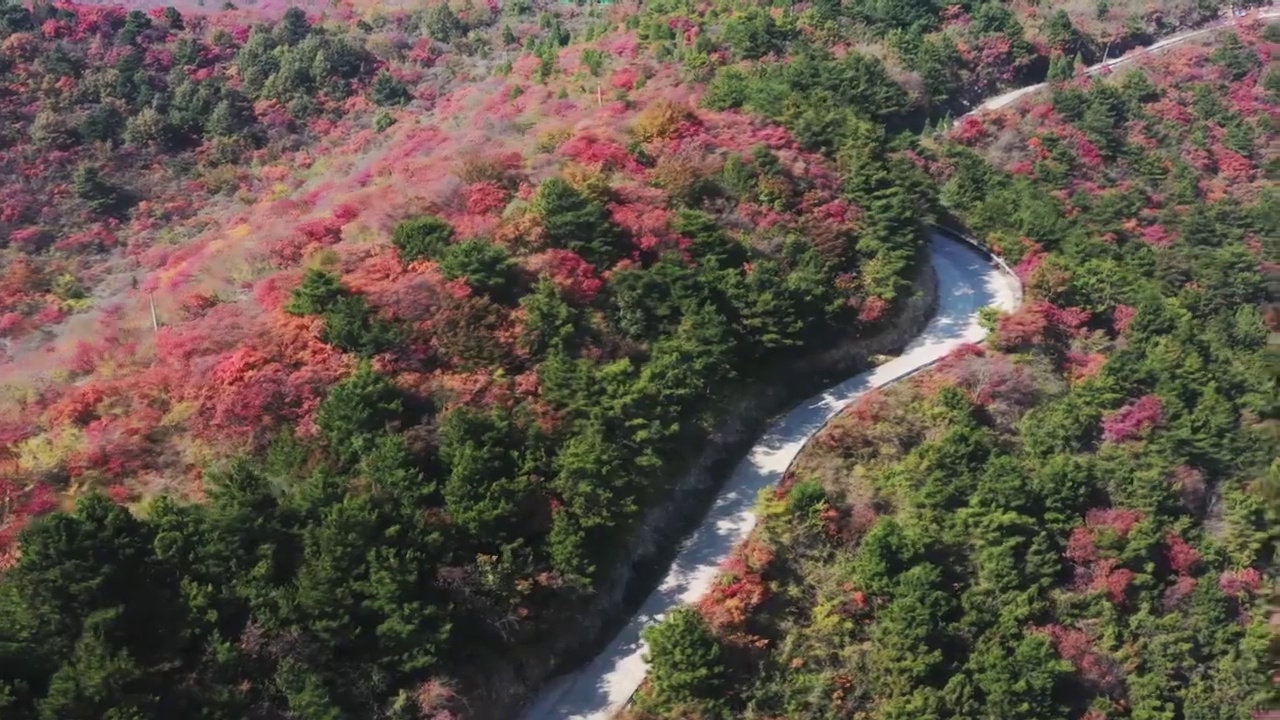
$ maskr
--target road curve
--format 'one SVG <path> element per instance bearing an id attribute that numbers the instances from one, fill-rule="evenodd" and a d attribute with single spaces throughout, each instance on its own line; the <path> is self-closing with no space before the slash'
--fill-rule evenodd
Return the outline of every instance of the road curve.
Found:
<path id="1" fill-rule="evenodd" d="M 753 510 L 759 491 L 775 484 L 808 440 L 829 420 L 863 392 L 890 384 L 944 357 L 956 347 L 983 339 L 987 332 L 978 323 L 978 310 L 989 305 L 1008 311 L 1016 307 L 1019 290 L 1017 283 L 971 246 L 936 231 L 930 243 L 930 258 L 938 279 L 938 311 L 922 333 L 895 359 L 855 376 L 807 400 L 773 423 L 734 470 L 697 529 L 686 539 L 662 581 L 618 635 L 590 663 L 548 687 L 522 715 L 525 720 L 606 720 L 625 706 L 646 675 L 641 631 L 681 604 L 696 602 L 709 591 L 721 564 L 755 527 L 756 518 Z"/>
<path id="2" fill-rule="evenodd" d="M 756 520 L 753 510 L 759 491 L 776 483 L 810 438 L 830 419 L 865 391 L 888 385 L 939 360 L 960 345 L 982 340 L 987 332 L 978 324 L 978 311 L 988 305 L 1004 310 L 1016 309 L 1020 296 L 1019 284 L 974 248 L 939 231 L 930 239 L 931 260 L 939 282 L 939 310 L 920 335 L 895 359 L 851 378 L 812 397 L 772 424 L 733 472 L 697 529 L 685 540 L 662 581 L 608 646 L 585 666 L 549 684 L 521 714 L 522 720 L 608 720 L 625 706 L 644 680 L 646 646 L 640 638 L 642 629 L 661 621 L 665 613 L 679 605 L 697 602 L 709 591 L 722 563 L 753 530 Z M 1269 21 L 1280 17 L 1280 12 L 1270 7 L 1244 15 L 1227 18 L 1208 27 L 1171 36 L 1146 48 L 1089 67 L 1083 72 L 1093 74 L 1210 32 L 1251 20 Z M 1046 86 L 1042 83 L 1012 91 L 986 101 L 971 112 L 1001 108 Z"/>

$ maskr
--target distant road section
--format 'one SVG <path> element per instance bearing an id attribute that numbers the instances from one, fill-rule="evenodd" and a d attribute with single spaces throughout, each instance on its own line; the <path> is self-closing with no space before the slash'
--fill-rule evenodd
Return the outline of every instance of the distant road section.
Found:
<path id="1" fill-rule="evenodd" d="M 1106 60 L 1085 69 L 1083 73 L 1091 75 L 1129 62 L 1135 59 L 1219 30 L 1253 20 L 1267 21 L 1280 18 L 1280 10 L 1268 8 L 1249 12 L 1243 15 L 1225 17 L 1205 27 L 1169 36 L 1149 46 L 1134 50 L 1124 55 Z M 1023 97 L 1046 87 L 1048 83 L 1040 83 L 1015 90 L 987 100 L 968 114 L 1001 108 L 1010 104 Z"/>

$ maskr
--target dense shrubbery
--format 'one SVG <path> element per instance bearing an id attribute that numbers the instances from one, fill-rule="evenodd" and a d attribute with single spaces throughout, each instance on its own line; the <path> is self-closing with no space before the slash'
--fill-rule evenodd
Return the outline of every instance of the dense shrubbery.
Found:
<path id="1" fill-rule="evenodd" d="M 1214 50 L 1184 49 L 1113 80 L 1062 84 L 1046 103 L 967 121 L 936 149 L 932 163 L 950 213 L 1017 263 L 1029 297 L 1020 311 L 998 319 L 988 347 L 970 347 L 907 383 L 863 397 L 818 436 L 793 470 L 789 487 L 761 501 L 765 525 L 726 570 L 723 585 L 702 603 L 702 623 L 684 616 L 655 630 L 657 674 L 641 697 L 639 714 L 664 717 L 1089 718 L 1249 718 L 1267 684 L 1267 571 L 1274 559 L 1276 519 L 1278 377 L 1265 361 L 1268 263 L 1262 238 L 1277 237 L 1276 193 L 1260 167 L 1259 143 L 1270 129 L 1257 36 L 1229 37 Z M 732 692 L 696 684 L 686 659 L 695 653 L 729 672 Z M 707 645 L 707 623 L 719 642 Z"/>

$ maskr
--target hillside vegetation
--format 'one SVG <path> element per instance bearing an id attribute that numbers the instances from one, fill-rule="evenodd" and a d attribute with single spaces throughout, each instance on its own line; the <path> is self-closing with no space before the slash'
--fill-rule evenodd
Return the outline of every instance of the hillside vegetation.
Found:
<path id="1" fill-rule="evenodd" d="M 793 467 L 785 488 L 760 500 L 764 525 L 725 568 L 721 581 L 699 607 L 682 610 L 650 632 L 652 672 L 634 713 L 639 717 L 1088 719 L 1250 718 L 1266 702 L 1269 598 L 1280 478 L 1276 347 L 1266 343 L 1275 329 L 1277 205 L 1273 140 L 1280 71 L 1268 64 L 1280 32 L 1226 34 L 1212 47 L 1186 47 L 1104 79 L 1067 81 L 1011 110 L 967 119 L 925 153 L 949 214 L 1016 264 L 1028 297 L 1019 312 L 989 318 L 993 335 L 907 382 L 862 397 L 819 434 Z"/>
<path id="2" fill-rule="evenodd" d="M 1162 12 L 1117 5 L 1077 12 L 995 3 L 822 3 L 792 8 L 653 2 L 615 7 L 520 3 L 433 5 L 405 10 L 335 4 L 323 16 L 283 8 L 129 10 L 0 0 L 0 716 L 22 718 L 437 718 L 496 714 L 528 687 L 494 687 L 523 652 L 576 629 L 602 574 L 624 557 L 638 517 L 660 501 L 721 420 L 728 400 L 802 354 L 887 328 L 910 295 L 938 200 L 1070 293 L 1070 247 L 1094 241 L 1085 224 L 1050 218 L 1062 201 L 1042 183 L 1075 181 L 1079 171 L 1057 155 L 1026 169 L 988 170 L 966 144 L 991 155 L 1017 130 L 963 124 L 945 149 L 918 137 L 990 94 L 1217 15 L 1212 2 Z M 1137 212 L 1128 184 L 1102 215 L 1170 232 L 1168 243 L 1229 221 L 1238 233 L 1179 256 L 1170 278 L 1184 275 L 1207 300 L 1183 300 L 1196 327 L 1258 301 L 1250 233 L 1267 238 L 1259 168 L 1265 134 L 1241 87 L 1259 88 L 1255 41 L 1213 66 L 1245 68 L 1202 132 L 1208 158 L 1186 160 L 1203 209 L 1156 222 Z M 1001 341 L 1033 353 L 1065 322 L 1075 332 L 1153 284 L 1149 266 L 1112 257 L 1114 284 L 1073 290 L 1090 300 L 1044 292 L 1028 314 L 1002 320 Z M 1107 118 L 1111 140 L 1094 143 L 1118 158 L 1141 101 L 1094 99 L 1094 91 L 1062 89 L 1062 108 L 1089 133 Z M 1257 391 L 1249 365 L 1219 391 L 1232 432 Z M 1232 358 L 1248 358 L 1250 316 L 1233 321 Z M 1195 455 L 1184 458 L 1209 480 L 1235 476 Z M 1253 445 L 1204 450 L 1242 464 Z M 1107 345 L 1070 347 L 1096 368 Z"/>

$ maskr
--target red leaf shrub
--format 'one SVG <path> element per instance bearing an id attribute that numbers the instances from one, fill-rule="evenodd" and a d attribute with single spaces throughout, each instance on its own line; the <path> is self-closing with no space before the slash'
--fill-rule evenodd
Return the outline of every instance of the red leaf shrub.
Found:
<path id="1" fill-rule="evenodd" d="M 629 66 L 624 66 L 615 71 L 611 76 L 609 80 L 610 87 L 621 90 L 628 91 L 633 90 L 639 79 L 639 74 L 635 67 Z"/>
<path id="2" fill-rule="evenodd" d="M 1048 636 L 1062 658 L 1070 662 L 1086 682 L 1098 689 L 1109 694 L 1115 694 L 1122 688 L 1123 678 L 1121 668 L 1110 656 L 1094 648 L 1092 640 L 1086 632 L 1058 624 L 1052 624 L 1041 627 L 1031 627 L 1033 631 L 1042 633 Z"/>
<path id="3" fill-rule="evenodd" d="M 1049 304 L 1041 301 L 1026 304 L 1013 313 L 1000 318 L 994 338 L 994 342 L 997 348 L 1007 351 L 1013 351 L 1044 343 L 1047 339 L 1050 323 L 1047 313 Z"/>
<path id="4" fill-rule="evenodd" d="M 1081 308 L 1070 307 L 1062 308 L 1043 300 L 1023 304 L 1017 311 L 1000 318 L 993 341 L 998 349 L 1009 351 L 1021 350 L 1058 341 L 1062 341 L 1082 335 L 1092 314 Z"/>
<path id="5" fill-rule="evenodd" d="M 720 577 L 714 587 L 698 604 L 699 609 L 713 629 L 721 632 L 742 630 L 751 613 L 770 596 L 763 577 L 774 557 L 773 551 L 757 539 L 753 538 L 742 545 L 722 564 Z"/>
<path id="6" fill-rule="evenodd" d="M 1103 353 L 1088 353 L 1068 352 L 1066 360 L 1066 371 L 1070 380 L 1074 382 L 1080 382 L 1096 376 L 1102 369 L 1106 362 L 1107 358 Z"/>
<path id="7" fill-rule="evenodd" d="M 52 487 L 45 485 L 37 485 L 30 490 L 18 513 L 23 516 L 32 517 L 37 517 L 57 509 L 60 503 L 57 495 Z"/>
<path id="8" fill-rule="evenodd" d="M 1117 335 L 1123 335 L 1127 330 L 1137 313 L 1136 308 L 1126 305 L 1118 305 L 1112 312 L 1113 325 Z"/>
<path id="9" fill-rule="evenodd" d="M 1177 239 L 1175 234 L 1167 230 L 1164 226 L 1157 224 L 1142 229 L 1140 236 L 1143 242 L 1154 247 L 1161 248 L 1169 246 Z"/>
<path id="10" fill-rule="evenodd" d="M 1118 561 L 1113 557 L 1104 557 L 1102 550 L 1098 545 L 1099 539 L 1106 540 L 1108 536 L 1122 541 L 1145 516 L 1139 511 L 1116 508 L 1094 508 L 1086 513 L 1085 525 L 1073 529 L 1064 553 L 1065 557 L 1075 564 L 1075 589 L 1087 592 L 1105 592 L 1114 603 L 1124 602 L 1128 588 L 1135 574 L 1125 567 L 1118 567 Z"/>
<path id="11" fill-rule="evenodd" d="M 973 146 L 988 138 L 989 132 L 983 122 L 975 115 L 967 115 L 958 122 L 950 133 L 950 137 L 964 145 Z"/>
<path id="12" fill-rule="evenodd" d="M 486 215 L 500 210 L 506 207 L 510 194 L 507 190 L 491 182 L 479 182 L 469 186 L 467 190 L 466 211 L 471 214 Z"/>
<path id="13" fill-rule="evenodd" d="M 1166 538 L 1167 550 L 1167 555 L 1170 566 L 1176 573 L 1184 575 L 1190 573 L 1200 561 L 1201 557 L 1198 551 L 1177 534 L 1171 534 Z"/>
<path id="14" fill-rule="evenodd" d="M 1165 612 L 1172 612 L 1181 608 L 1197 587 L 1198 583 L 1197 578 L 1186 575 L 1180 575 L 1175 579 L 1174 583 L 1165 590 L 1162 600 L 1162 604 Z"/>
<path id="15" fill-rule="evenodd" d="M 643 169 L 622 144 L 592 131 L 584 131 L 571 138 L 561 145 L 558 151 L 560 155 L 587 166 L 599 167 L 606 171 L 618 170 L 633 173 L 640 173 Z"/>
<path id="16" fill-rule="evenodd" d="M 1102 425 L 1102 434 L 1104 441 L 1112 443 L 1124 442 L 1142 437 L 1163 420 L 1162 402 L 1156 395 L 1147 395 L 1129 403 L 1104 418 Z"/>
<path id="17" fill-rule="evenodd" d="M 20 328 L 24 320 L 24 316 L 16 312 L 7 312 L 0 315 L 0 338 L 12 334 L 16 335 L 20 332 Z"/>
<path id="18" fill-rule="evenodd" d="M 1122 604 L 1126 599 L 1126 594 L 1135 574 L 1127 568 L 1116 568 L 1110 567 L 1114 560 L 1104 560 L 1099 563 L 1099 568 L 1095 573 L 1093 583 L 1090 588 L 1091 591 L 1105 591 L 1108 597 L 1113 603 Z"/>
<path id="19" fill-rule="evenodd" d="M 570 301 L 584 304 L 592 302 L 603 288 L 604 283 L 593 266 L 576 253 L 561 249 L 551 249 L 530 258 L 528 264 L 530 270 L 539 274 L 545 274 L 562 290 Z"/>
<path id="20" fill-rule="evenodd" d="M 1219 578 L 1219 586 L 1225 595 L 1235 598 L 1241 598 L 1247 595 L 1254 595 L 1262 584 L 1263 576 L 1259 571 L 1253 568 L 1247 568 L 1242 570 L 1222 572 Z"/>
<path id="21" fill-rule="evenodd" d="M 1071 534 L 1065 552 L 1065 557 L 1077 564 L 1085 564 L 1090 563 L 1098 559 L 1098 549 L 1096 545 L 1096 538 L 1091 528 L 1082 526 L 1074 529 Z"/>
<path id="22" fill-rule="evenodd" d="M 883 318 L 887 312 L 890 306 L 888 302 L 882 298 L 874 296 L 866 300 L 859 311 L 858 320 L 864 323 L 871 324 L 876 322 Z"/>
<path id="23" fill-rule="evenodd" d="M 105 397 L 105 392 L 101 386 L 94 384 L 88 384 L 74 389 L 65 395 L 48 413 L 48 421 L 55 425 L 70 424 L 82 426 L 86 425 L 97 417 L 96 409 Z"/>
<path id="24" fill-rule="evenodd" d="M 126 421 L 113 418 L 100 418 L 89 423 L 85 430 L 86 445 L 67 460 L 67 470 L 72 477 L 79 477 L 91 473 L 98 473 L 112 480 L 123 480 L 150 468 L 158 459 L 152 452 L 143 430 L 146 417 L 131 417 Z"/>
<path id="25" fill-rule="evenodd" d="M 1126 537 L 1135 526 L 1145 518 L 1144 513 L 1136 510 L 1130 510 L 1119 508 L 1096 508 L 1089 510 L 1086 514 L 1086 523 L 1090 528 L 1099 529 L 1106 529 L 1111 531 L 1121 538 Z"/>

